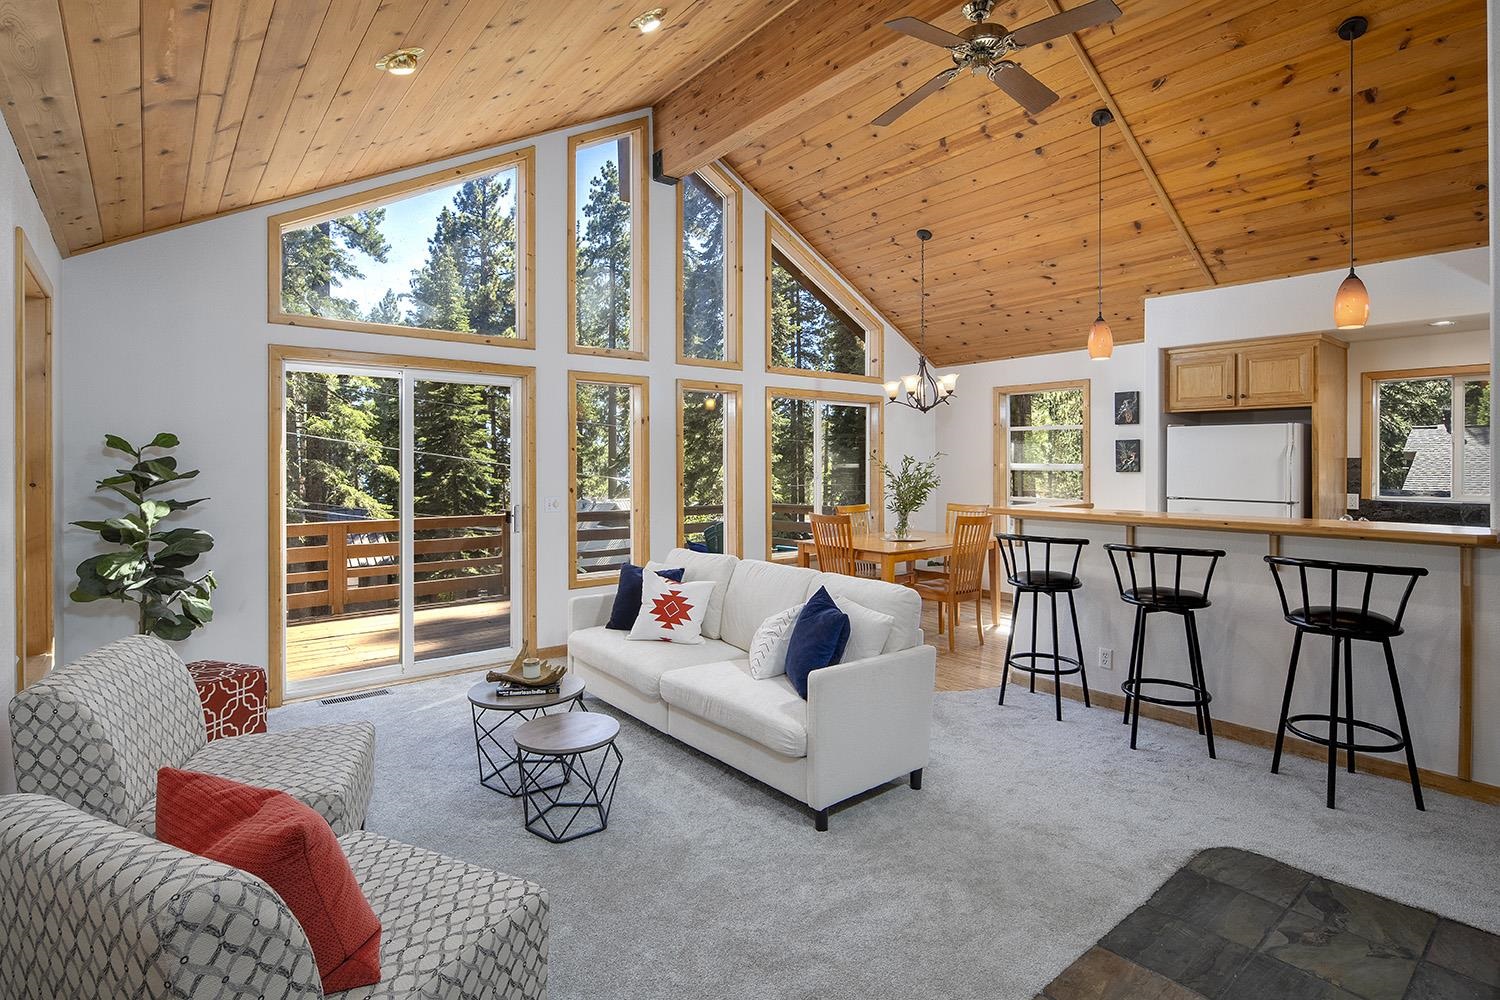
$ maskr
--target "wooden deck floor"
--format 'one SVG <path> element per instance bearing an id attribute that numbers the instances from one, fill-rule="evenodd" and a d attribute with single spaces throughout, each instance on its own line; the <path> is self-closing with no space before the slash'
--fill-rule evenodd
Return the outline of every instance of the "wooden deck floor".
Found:
<path id="1" fill-rule="evenodd" d="M 304 680 L 399 662 L 399 614 L 389 613 L 321 620 L 289 625 L 286 631 L 286 673 L 289 681 Z M 510 601 L 489 601 L 417 610 L 415 614 L 416 657 L 422 659 L 499 648 L 510 643 Z"/>

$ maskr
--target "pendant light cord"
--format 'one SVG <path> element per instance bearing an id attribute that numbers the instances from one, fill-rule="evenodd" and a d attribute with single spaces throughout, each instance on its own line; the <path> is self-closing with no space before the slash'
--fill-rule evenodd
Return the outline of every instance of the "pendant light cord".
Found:
<path id="1" fill-rule="evenodd" d="M 1349 103 L 1350 107 L 1349 122 L 1349 145 L 1350 149 L 1349 166 L 1349 226 L 1350 270 L 1353 274 L 1356 257 L 1355 252 L 1355 115 L 1356 111 L 1354 74 L 1355 70 L 1355 40 L 1352 36 L 1349 41 Z"/>
<path id="2" fill-rule="evenodd" d="M 926 331 L 925 316 L 925 252 L 926 240 L 919 239 L 920 244 L 919 253 L 920 258 L 919 301 L 919 322 L 921 345 L 920 351 L 921 357 L 925 359 L 925 335 Z"/>

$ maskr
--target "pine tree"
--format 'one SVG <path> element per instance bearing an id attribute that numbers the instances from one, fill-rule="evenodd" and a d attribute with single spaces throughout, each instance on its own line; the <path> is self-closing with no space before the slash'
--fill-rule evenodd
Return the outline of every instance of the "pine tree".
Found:
<path id="1" fill-rule="evenodd" d="M 328 511 L 357 511 L 374 518 L 392 517 L 399 504 L 399 475 L 395 434 L 380 429 L 387 411 L 394 409 L 395 383 L 393 379 L 293 371 L 287 378 L 286 504 L 289 522 L 324 520 Z"/>
<path id="2" fill-rule="evenodd" d="M 388 289 L 379 301 L 372 307 L 368 318 L 370 322 L 389 325 L 403 325 L 403 314 L 401 304 L 401 296 L 392 289 Z"/>
<path id="3" fill-rule="evenodd" d="M 516 218 L 514 200 L 510 197 L 513 186 L 512 179 L 503 173 L 467 181 L 455 195 L 453 206 L 454 261 L 458 264 L 471 329 L 484 335 L 516 337 Z"/>
<path id="4" fill-rule="evenodd" d="M 621 176 L 617 163 L 609 159 L 589 182 L 589 193 L 583 208 L 584 221 L 577 229 L 576 278 L 577 342 L 584 346 L 615 349 L 628 348 L 631 342 L 631 274 L 632 258 L 631 205 L 621 197 Z"/>
<path id="5" fill-rule="evenodd" d="M 682 181 L 683 231 L 683 331 L 685 355 L 692 358 L 719 359 L 724 358 L 725 284 L 724 199 L 695 174 Z"/>
<path id="6" fill-rule="evenodd" d="M 385 217 L 385 209 L 373 209 L 283 233 L 281 238 L 282 264 L 282 301 L 284 310 L 290 313 L 351 319 L 360 319 L 360 308 L 354 300 L 335 296 L 332 291 L 339 279 L 356 279 L 364 276 L 357 264 L 358 256 L 363 255 L 379 262 L 387 261 L 390 246 L 380 229 Z"/>

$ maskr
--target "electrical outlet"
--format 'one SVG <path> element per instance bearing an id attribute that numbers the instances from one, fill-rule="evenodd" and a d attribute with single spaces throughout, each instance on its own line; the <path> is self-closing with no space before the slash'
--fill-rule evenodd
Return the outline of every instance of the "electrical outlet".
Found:
<path id="1" fill-rule="evenodd" d="M 545 497 L 544 506 L 544 510 L 549 513 L 559 513 L 562 509 L 562 502 L 560 498 L 555 496 Z"/>
<path id="2" fill-rule="evenodd" d="M 1100 669 L 1108 671 L 1113 669 L 1113 648 L 1101 647 L 1098 650 L 1098 664 Z"/>
<path id="3" fill-rule="evenodd" d="M 1349 492 L 1346 496 L 1346 510 L 1357 510 L 1360 506 L 1360 498 L 1358 494 Z"/>

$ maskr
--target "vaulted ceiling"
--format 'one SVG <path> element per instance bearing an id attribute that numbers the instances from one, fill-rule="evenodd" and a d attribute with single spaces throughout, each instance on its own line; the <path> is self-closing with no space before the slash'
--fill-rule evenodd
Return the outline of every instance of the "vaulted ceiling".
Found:
<path id="1" fill-rule="evenodd" d="M 1142 337 L 1144 295 L 1337 268 L 1348 259 L 1347 49 L 1333 31 L 1348 14 L 1368 15 L 1371 32 L 1357 43 L 1358 255 L 1364 262 L 1483 245 L 1487 242 L 1485 0 L 1121 0 L 1117 22 L 1021 51 L 1016 59 L 1062 97 L 1032 119 L 983 78 L 961 77 L 886 129 L 868 122 L 947 64 L 944 51 L 886 30 L 882 21 L 906 13 L 961 30 L 957 0 L 512 0 L 29 0 L 0 5 L 0 59 L 7 119 L 61 245 L 70 251 L 652 104 L 665 174 L 722 156 L 909 337 L 917 337 L 916 228 L 928 227 L 928 349 L 940 364 L 1080 347 L 1094 313 L 1098 151 L 1091 111 L 1108 105 L 1120 121 L 1103 129 L 1105 310 L 1122 342 Z M 1076 4 L 1075 0 L 1002 0 L 990 19 L 1015 27 Z M 417 74 L 398 78 L 374 71 L 376 57 L 403 44 L 428 49 Z M 644 38 L 626 25 L 653 2 L 668 7 L 666 28 Z"/>

